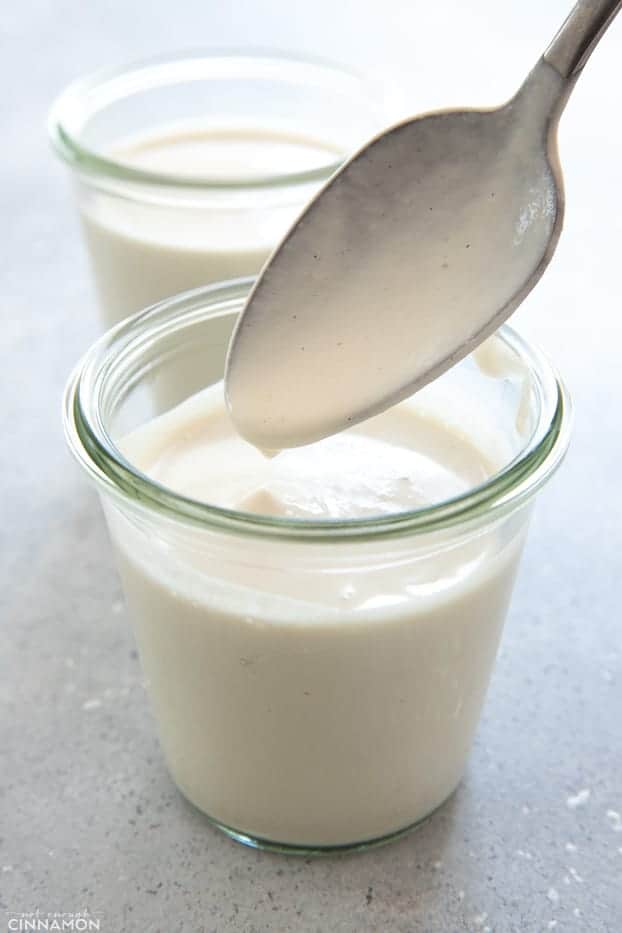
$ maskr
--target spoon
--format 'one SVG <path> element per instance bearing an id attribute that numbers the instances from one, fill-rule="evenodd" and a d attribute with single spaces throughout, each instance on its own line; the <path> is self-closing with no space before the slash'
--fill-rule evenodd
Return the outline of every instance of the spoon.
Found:
<path id="1" fill-rule="evenodd" d="M 226 399 L 238 433 L 267 451 L 306 444 L 356 424 L 406 398 L 462 359 L 505 321 L 539 280 L 554 252 L 563 224 L 563 191 L 556 136 L 559 117 L 584 64 L 622 4 L 622 0 L 579 0 L 541 59 L 511 101 L 496 109 L 435 112 L 397 124 L 372 140 L 345 163 L 307 207 L 269 259 L 251 293 L 233 334 L 225 374 Z"/>

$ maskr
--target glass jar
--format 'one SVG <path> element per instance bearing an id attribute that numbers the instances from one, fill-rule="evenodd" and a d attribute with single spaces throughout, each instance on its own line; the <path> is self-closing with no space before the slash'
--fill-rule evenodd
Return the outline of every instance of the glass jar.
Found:
<path id="1" fill-rule="evenodd" d="M 489 480 L 452 499 L 410 512 L 355 520 L 307 520 L 266 517 L 211 506 L 182 496 L 148 478 L 121 453 L 123 437 L 159 413 L 155 387 L 171 366 L 203 360 L 203 386 L 222 379 L 229 337 L 253 280 L 240 280 L 185 294 L 146 311 L 113 329 L 91 348 L 70 378 L 65 397 L 65 429 L 70 448 L 99 491 L 109 527 L 169 768 L 180 790 L 230 836 L 251 845 L 308 852 L 365 846 L 389 839 L 425 818 L 451 794 L 461 779 L 486 692 L 534 497 L 562 460 L 569 438 L 569 402 L 563 387 L 543 357 L 506 326 L 479 351 L 417 394 L 414 401 L 423 415 L 439 417 L 504 464 Z"/>
<path id="2" fill-rule="evenodd" d="M 278 53 L 208 51 L 156 59 L 88 77 L 69 86 L 53 106 L 48 123 L 53 146 L 71 171 L 105 327 L 162 299 L 188 289 L 256 272 L 307 202 L 349 154 L 381 128 L 388 99 L 363 78 L 339 66 L 318 60 L 287 57 Z M 162 133 L 173 136 L 185 154 L 175 172 L 156 142 Z M 136 145 L 144 147 L 137 162 Z"/>

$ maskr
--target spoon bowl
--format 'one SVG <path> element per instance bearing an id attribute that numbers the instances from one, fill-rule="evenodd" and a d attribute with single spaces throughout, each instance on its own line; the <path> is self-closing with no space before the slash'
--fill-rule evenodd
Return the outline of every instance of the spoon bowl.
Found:
<path id="1" fill-rule="evenodd" d="M 395 125 L 362 148 L 334 176 L 304 211 L 263 269 L 233 335 L 226 371 L 227 400 L 238 431 L 257 446 L 270 450 L 309 443 L 364 420 L 412 394 L 465 356 L 509 317 L 542 275 L 555 249 L 563 222 L 563 188 L 555 133 L 561 111 L 587 56 L 622 2 L 580 2 L 514 98 L 498 109 L 437 112 Z"/>

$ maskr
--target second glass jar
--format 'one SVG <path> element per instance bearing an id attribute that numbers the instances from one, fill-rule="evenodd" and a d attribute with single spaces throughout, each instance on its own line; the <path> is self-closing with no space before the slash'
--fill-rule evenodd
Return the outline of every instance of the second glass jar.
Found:
<path id="1" fill-rule="evenodd" d="M 319 61 L 287 57 L 277 53 L 213 52 L 158 59 L 98 74 L 72 84 L 55 103 L 50 116 L 50 132 L 54 148 L 71 169 L 105 327 L 168 296 L 212 282 L 255 273 L 311 197 L 351 152 L 383 126 L 385 105 L 366 80 L 340 67 Z"/>

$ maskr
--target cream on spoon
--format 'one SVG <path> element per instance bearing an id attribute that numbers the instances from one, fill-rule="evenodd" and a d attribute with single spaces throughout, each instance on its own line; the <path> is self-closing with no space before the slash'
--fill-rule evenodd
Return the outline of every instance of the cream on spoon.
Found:
<path id="1" fill-rule="evenodd" d="M 264 268 L 234 331 L 226 369 L 227 402 L 238 432 L 264 450 L 299 446 L 338 432 L 403 400 L 468 354 L 508 318 L 539 279 L 550 260 L 562 228 L 563 195 L 556 140 L 558 119 L 584 63 L 622 4 L 622 0 L 580 0 L 517 94 L 500 108 L 484 111 L 469 110 L 433 113 L 395 126 L 370 142 L 340 169 L 299 218 Z"/>

